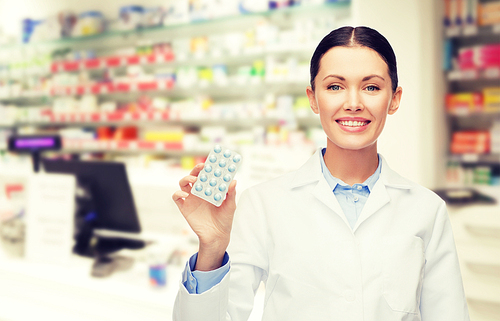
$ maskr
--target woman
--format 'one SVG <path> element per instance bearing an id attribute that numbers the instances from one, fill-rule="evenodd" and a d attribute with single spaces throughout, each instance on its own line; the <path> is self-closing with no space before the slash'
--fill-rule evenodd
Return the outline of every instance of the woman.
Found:
<path id="1" fill-rule="evenodd" d="M 249 189 L 242 194 L 235 214 L 235 181 L 231 185 L 225 202 L 218 208 L 189 194 L 191 186 L 204 164 L 197 165 L 189 175 L 180 181 L 181 190 L 174 193 L 173 199 L 200 240 L 199 251 L 188 263 L 175 305 L 174 320 L 246 320 L 251 312 L 254 294 L 262 280 L 266 285 L 263 320 L 341 320 L 388 321 L 392 320 L 455 321 L 469 320 L 454 241 L 444 202 L 432 192 L 398 175 L 377 152 L 377 140 L 383 129 L 387 116 L 395 113 L 399 107 L 402 91 L 398 84 L 395 54 L 387 40 L 375 30 L 365 27 L 343 27 L 333 31 L 320 42 L 311 59 L 311 85 L 306 89 L 312 110 L 318 115 L 328 139 L 326 149 L 319 149 L 299 170 Z"/>

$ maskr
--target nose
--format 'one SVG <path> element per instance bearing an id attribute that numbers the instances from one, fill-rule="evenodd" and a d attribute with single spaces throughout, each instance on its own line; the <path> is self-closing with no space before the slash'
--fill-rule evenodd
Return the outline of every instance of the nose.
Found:
<path id="1" fill-rule="evenodd" d="M 345 111 L 355 112 L 359 111 L 363 111 L 364 107 L 361 101 L 359 93 L 357 90 L 349 90 L 347 93 L 347 98 L 343 107 Z"/>

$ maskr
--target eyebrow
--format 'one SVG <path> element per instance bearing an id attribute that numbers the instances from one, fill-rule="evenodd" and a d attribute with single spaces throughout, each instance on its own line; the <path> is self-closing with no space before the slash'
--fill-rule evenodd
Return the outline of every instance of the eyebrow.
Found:
<path id="1" fill-rule="evenodd" d="M 363 83 L 365 81 L 367 81 L 373 78 L 379 78 L 384 81 L 386 80 L 382 77 L 382 76 L 374 74 L 367 76 L 362 79 Z M 343 81 L 347 80 L 345 78 L 339 75 L 331 74 L 327 76 L 323 79 L 323 81 L 330 77 L 339 79 L 339 80 Z"/>

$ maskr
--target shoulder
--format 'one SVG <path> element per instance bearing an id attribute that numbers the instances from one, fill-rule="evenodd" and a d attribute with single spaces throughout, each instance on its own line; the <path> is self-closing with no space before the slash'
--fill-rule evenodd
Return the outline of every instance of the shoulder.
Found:
<path id="1" fill-rule="evenodd" d="M 423 202 L 431 204 L 435 206 L 441 206 L 445 204 L 441 197 L 432 190 L 405 177 L 404 177 L 390 168 L 384 160 L 381 176 L 380 178 L 385 185 L 389 189 L 398 189 L 406 192 L 405 194 L 412 198 L 412 201 L 419 202 Z"/>

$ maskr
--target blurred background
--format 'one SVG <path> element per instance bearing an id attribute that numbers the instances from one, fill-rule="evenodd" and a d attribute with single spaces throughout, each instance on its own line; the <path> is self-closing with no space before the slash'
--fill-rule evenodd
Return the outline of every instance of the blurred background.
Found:
<path id="1" fill-rule="evenodd" d="M 400 110 L 389 119 L 377 146 L 392 168 L 402 175 L 437 192 L 447 202 L 455 236 L 472 321 L 500 320 L 500 97 L 500 1 L 496 0 L 286 0 L 141 0 L 75 1 L 61 0 L 0 0 L 0 320 L 30 320 L 34 317 L 55 320 L 169 320 L 185 261 L 197 250 L 197 241 L 171 199 L 178 183 L 217 143 L 237 151 L 244 159 L 237 175 L 239 196 L 248 187 L 299 167 L 326 139 L 317 116 L 310 110 L 305 90 L 309 82 L 309 60 L 317 44 L 329 31 L 344 25 L 365 25 L 376 29 L 388 39 L 396 53 L 403 96 Z M 258 291 L 252 320 L 258 320 L 262 312 L 263 289 Z M 34 174 L 33 163 L 42 157 L 41 172 Z"/>

